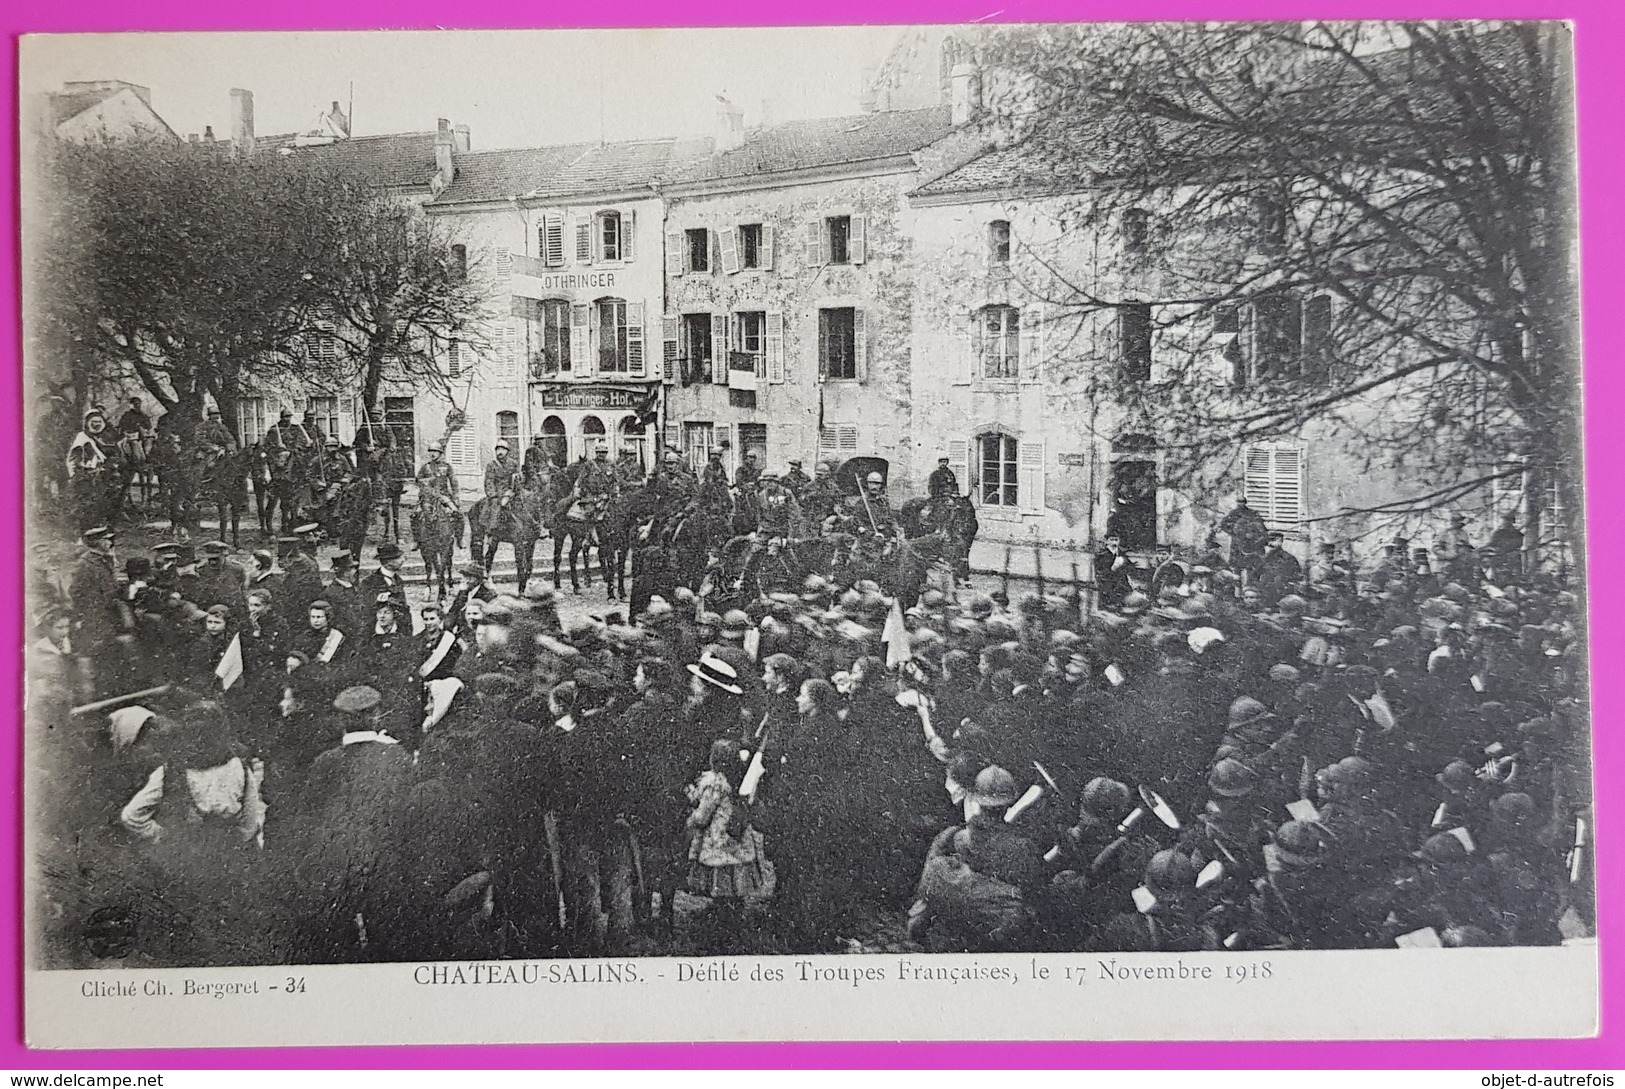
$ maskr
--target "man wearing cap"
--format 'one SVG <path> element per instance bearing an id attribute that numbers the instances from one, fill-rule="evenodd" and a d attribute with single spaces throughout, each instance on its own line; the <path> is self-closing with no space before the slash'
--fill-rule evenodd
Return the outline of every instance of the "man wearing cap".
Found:
<path id="1" fill-rule="evenodd" d="M 1256 577 L 1258 562 L 1262 559 L 1268 539 L 1268 529 L 1262 517 L 1249 506 L 1246 495 L 1238 496 L 1236 505 L 1219 523 L 1216 531 L 1230 536 L 1230 548 L 1229 565 L 1235 571 Z"/>
<path id="2" fill-rule="evenodd" d="M 376 602 L 381 594 L 389 594 L 398 627 L 410 634 L 412 624 L 410 609 L 406 601 L 406 588 L 400 574 L 402 563 L 402 552 L 398 545 L 386 540 L 377 546 L 378 567 L 363 577 L 358 586 L 363 602 Z"/>
<path id="3" fill-rule="evenodd" d="M 1111 533 L 1104 540 L 1104 548 L 1094 554 L 1093 563 L 1098 608 L 1103 611 L 1120 611 L 1127 596 L 1133 588 L 1129 576 L 1138 568 L 1123 550 L 1120 537 Z"/>
<path id="4" fill-rule="evenodd" d="M 311 602 L 324 597 L 324 588 L 318 563 L 315 557 L 315 537 L 321 527 L 316 523 L 307 523 L 298 527 L 292 537 L 279 539 L 279 543 L 287 544 L 292 550 L 292 554 L 283 560 L 285 599 L 289 617 L 295 621 L 305 613 Z"/>
<path id="5" fill-rule="evenodd" d="M 885 478 L 877 471 L 870 471 L 864 480 L 857 495 L 848 499 L 844 505 L 848 528 L 866 547 L 865 551 L 875 560 L 900 533 L 886 495 Z"/>
<path id="6" fill-rule="evenodd" d="M 239 623 L 242 619 L 242 597 L 247 581 L 246 572 L 240 564 L 226 560 L 231 548 L 222 541 L 209 541 L 198 547 L 200 558 L 198 597 L 194 602 L 205 609 L 213 604 L 225 604 L 231 609 L 233 622 Z"/>
<path id="7" fill-rule="evenodd" d="M 97 526 L 86 530 L 81 536 L 83 547 L 70 580 L 69 589 L 73 604 L 75 627 L 72 639 L 75 652 L 90 661 L 96 686 L 105 686 L 115 682 L 114 669 L 119 637 L 127 631 L 126 615 L 120 597 L 114 548 L 116 534 L 107 526 Z"/>
<path id="8" fill-rule="evenodd" d="M 484 475 L 484 495 L 486 501 L 482 509 L 482 530 L 487 535 L 495 532 L 499 525 L 503 513 L 511 502 L 519 487 L 520 477 L 519 467 L 510 457 L 510 450 L 506 441 L 499 439 L 494 448 L 494 460 L 487 465 Z"/>
<path id="9" fill-rule="evenodd" d="M 489 582 L 486 569 L 480 563 L 469 563 L 460 570 L 465 583 L 454 596 L 448 611 L 451 620 L 449 627 L 456 636 L 472 644 L 473 632 L 466 616 L 466 606 L 470 600 L 490 601 L 496 598 L 500 592 Z"/>
<path id="10" fill-rule="evenodd" d="M 1451 517 L 1449 530 L 1436 542 L 1434 552 L 1442 565 L 1444 575 L 1447 580 L 1468 583 L 1477 583 L 1479 576 L 1479 568 L 1476 551 L 1466 530 L 1467 518 L 1458 512 Z"/>
<path id="11" fill-rule="evenodd" d="M 338 744 L 322 753 L 312 762 L 299 805 L 299 820 L 291 850 L 306 860 L 290 893 L 301 898 L 300 915 L 316 933 L 317 948 L 303 950 L 319 961 L 354 960 L 365 931 L 367 955 L 384 955 L 409 921 L 402 917 L 399 901 L 390 895 L 397 884 L 397 829 L 411 785 L 412 757 L 403 745 L 378 727 L 377 712 L 383 698 L 375 687 L 355 686 L 342 690 L 332 702 L 342 730 Z"/>
<path id="12" fill-rule="evenodd" d="M 928 495 L 934 498 L 960 495 L 960 487 L 956 475 L 950 466 L 950 459 L 942 454 L 937 460 L 937 467 L 928 477 Z"/>
<path id="13" fill-rule="evenodd" d="M 614 493 L 619 483 L 608 461 L 608 448 L 601 441 L 596 447 L 593 458 L 583 464 L 574 484 L 577 497 L 591 504 L 607 501 Z"/>
<path id="14" fill-rule="evenodd" d="M 443 442 L 436 442 L 428 447 L 428 459 L 416 475 L 421 503 L 426 503 L 434 496 L 456 507 L 457 487 L 454 470 L 444 459 L 445 446 Z"/>
<path id="15" fill-rule="evenodd" d="M 1514 581 L 1521 572 L 1524 535 L 1517 525 L 1517 511 L 1509 510 L 1503 514 L 1500 525 L 1491 535 L 1486 550 L 1490 556 L 1498 579 Z"/>
<path id="16" fill-rule="evenodd" d="M 723 463 L 721 449 L 712 449 L 709 453 L 706 465 L 701 476 L 700 482 L 702 489 L 719 486 L 726 491 L 730 486 L 730 482 L 726 468 Z"/>
<path id="17" fill-rule="evenodd" d="M 1297 558 L 1284 549 L 1284 534 L 1279 531 L 1269 531 L 1266 540 L 1266 550 L 1257 562 L 1256 571 L 1257 583 L 1266 605 L 1274 605 L 1284 595 L 1291 592 L 1302 579 L 1302 568 Z"/>
<path id="18" fill-rule="evenodd" d="M 285 450 L 301 455 L 307 454 L 316 448 L 311 436 L 303 424 L 294 424 L 290 410 L 284 408 L 279 414 L 278 422 L 267 429 L 264 440 L 266 447 L 270 449 Z"/>
<path id="19" fill-rule="evenodd" d="M 335 625 L 346 631 L 359 631 L 365 626 L 370 614 L 370 603 L 364 602 L 362 592 L 355 578 L 353 557 L 346 551 L 339 551 L 330 558 L 331 576 L 320 595 L 333 605 Z"/>
<path id="20" fill-rule="evenodd" d="M 799 501 L 807 488 L 810 484 L 811 480 L 804 471 L 802 459 L 793 458 L 788 461 L 787 471 L 780 478 L 781 482 Z"/>
<path id="21" fill-rule="evenodd" d="M 762 475 L 762 471 L 757 452 L 753 450 L 747 450 L 744 456 L 744 460 L 736 475 L 736 485 L 741 495 L 756 487 Z"/>
<path id="22" fill-rule="evenodd" d="M 235 448 L 236 444 L 235 438 L 220 418 L 218 409 L 211 407 L 207 412 L 205 421 L 197 428 L 194 439 L 200 448 L 212 447 L 223 450 Z"/>

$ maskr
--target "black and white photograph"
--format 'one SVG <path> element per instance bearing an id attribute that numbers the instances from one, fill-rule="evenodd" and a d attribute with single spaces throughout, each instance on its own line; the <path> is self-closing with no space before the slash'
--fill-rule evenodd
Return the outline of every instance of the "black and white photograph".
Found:
<path id="1" fill-rule="evenodd" d="M 1267 988 L 1311 953 L 1374 972 L 1421 970 L 1454 1001 L 1497 1003 L 1509 1035 L 1538 969 L 1516 987 L 1460 1000 L 1453 971 L 1515 955 L 1580 978 L 1595 1018 L 1593 820 L 1571 27 L 1558 22 L 991 24 L 752 29 L 37 35 L 22 40 L 27 962 L 31 987 L 71 978 L 71 995 L 135 994 L 123 977 L 267 981 L 304 993 L 306 966 L 398 966 L 390 990 L 460 982 L 468 967 L 611 986 L 722 979 L 976 985 L 1045 1005 L 1031 983 L 1177 960 Z M 52 1003 L 81 1033 L 98 1007 Z"/>

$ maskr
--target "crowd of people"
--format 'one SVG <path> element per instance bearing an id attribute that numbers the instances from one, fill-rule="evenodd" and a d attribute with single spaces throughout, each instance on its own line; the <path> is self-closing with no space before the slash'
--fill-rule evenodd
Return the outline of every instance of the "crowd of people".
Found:
<path id="1" fill-rule="evenodd" d="M 662 584 L 623 612 L 562 624 L 554 591 L 506 594 L 473 562 L 450 603 L 408 604 L 397 545 L 383 541 L 364 575 L 347 548 L 321 562 L 320 527 L 307 524 L 239 566 L 225 542 L 166 544 L 118 564 L 115 529 L 89 526 L 72 573 L 35 568 L 29 702 L 49 955 L 67 965 L 138 956 L 150 963 L 256 963 L 692 951 L 823 952 L 903 946 L 937 951 L 1270 949 L 1550 944 L 1592 933 L 1590 775 L 1583 604 L 1563 575 L 1529 569 L 1515 522 L 1477 549 L 1457 520 L 1428 553 L 1397 537 L 1365 566 L 1325 545 L 1305 569 L 1243 504 L 1216 527 L 1229 549 L 1131 556 L 1111 537 L 1094 562 L 1094 587 L 1058 593 L 968 590 L 944 555 L 908 607 L 856 566 L 721 594 L 718 579 Z"/>

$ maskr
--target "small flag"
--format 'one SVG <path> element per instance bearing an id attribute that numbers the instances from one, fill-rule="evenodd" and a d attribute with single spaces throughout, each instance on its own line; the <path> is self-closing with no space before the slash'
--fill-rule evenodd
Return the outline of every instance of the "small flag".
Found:
<path id="1" fill-rule="evenodd" d="M 337 629 L 331 629 L 324 642 L 317 656 L 318 660 L 325 664 L 331 662 L 333 656 L 337 651 L 344 639 L 343 633 Z"/>
<path id="2" fill-rule="evenodd" d="M 1476 693 L 1483 693 L 1486 687 L 1485 683 L 1481 676 L 1477 674 L 1473 674 L 1470 678 L 1470 683 Z"/>
<path id="3" fill-rule="evenodd" d="M 1005 823 L 1012 823 L 1027 809 L 1037 802 L 1044 795 L 1044 787 L 1034 784 L 1012 805 L 1008 808 L 1005 814 Z"/>
<path id="4" fill-rule="evenodd" d="M 1458 840 L 1469 854 L 1476 852 L 1476 845 L 1471 835 L 1465 827 L 1458 827 L 1446 833 Z"/>
<path id="5" fill-rule="evenodd" d="M 1198 873 L 1196 881 L 1196 888 L 1201 889 L 1219 880 L 1224 874 L 1223 864 L 1217 860 L 1212 860 Z"/>
<path id="6" fill-rule="evenodd" d="M 1120 686 L 1125 682 L 1126 677 L 1114 662 L 1106 667 L 1103 673 L 1108 682 L 1115 687 Z"/>
<path id="7" fill-rule="evenodd" d="M 1443 825 L 1447 815 L 1448 802 L 1441 802 L 1435 812 L 1431 822 L 1430 827 L 1437 828 Z"/>
<path id="8" fill-rule="evenodd" d="M 1168 828 L 1176 831 L 1181 828 L 1181 823 L 1171 808 L 1159 794 L 1142 785 L 1139 789 L 1140 797 L 1148 809 Z"/>
<path id="9" fill-rule="evenodd" d="M 1054 845 L 1043 856 L 1044 861 L 1052 863 L 1056 861 L 1061 856 L 1061 849 L 1060 845 Z"/>
<path id="10" fill-rule="evenodd" d="M 894 669 L 911 658 L 908 634 L 899 602 L 894 600 L 883 627 L 882 640 L 887 649 L 886 662 L 888 668 Z"/>
<path id="11" fill-rule="evenodd" d="M 1404 948 L 1443 948 L 1436 930 L 1430 926 L 1395 937 L 1395 947 Z"/>
<path id="12" fill-rule="evenodd" d="M 1318 810 L 1309 799 L 1300 799 L 1289 804 L 1285 807 L 1294 820 L 1309 822 L 1316 822 L 1319 818 Z"/>
<path id="13" fill-rule="evenodd" d="M 1154 908 L 1157 902 L 1156 897 L 1144 885 L 1134 888 L 1131 895 L 1137 911 L 1143 914 L 1148 912 Z"/>
<path id="14" fill-rule="evenodd" d="M 235 682 L 241 678 L 244 670 L 242 652 L 240 642 L 240 635 L 235 635 L 214 671 L 222 684 L 222 690 L 229 690 Z"/>
<path id="15" fill-rule="evenodd" d="M 1377 692 L 1364 702 L 1372 720 L 1384 731 L 1391 731 L 1397 726 L 1397 720 L 1387 699 L 1381 692 Z"/>
<path id="16" fill-rule="evenodd" d="M 1119 833 L 1126 833 L 1145 815 L 1145 809 L 1142 807 L 1133 810 L 1118 826 Z"/>

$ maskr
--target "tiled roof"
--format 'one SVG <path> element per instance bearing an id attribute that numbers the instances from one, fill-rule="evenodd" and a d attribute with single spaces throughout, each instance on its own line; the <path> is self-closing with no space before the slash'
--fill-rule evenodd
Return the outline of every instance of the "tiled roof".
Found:
<path id="1" fill-rule="evenodd" d="M 461 154 L 456 157 L 456 179 L 435 199 L 434 204 L 473 203 L 506 199 L 532 191 L 542 180 L 552 177 L 586 152 L 591 145 L 578 144 L 549 147 L 488 150 Z"/>
<path id="2" fill-rule="evenodd" d="M 51 104 L 54 122 L 58 125 L 113 97 L 126 88 L 120 87 L 114 87 L 105 89 L 74 94 L 55 94 L 51 96 Z"/>
<path id="3" fill-rule="evenodd" d="M 651 189 L 674 171 L 685 168 L 710 152 L 710 140 L 662 139 L 601 144 L 588 143 L 519 149 L 501 149 L 458 155 L 456 180 L 432 203 L 439 205 L 480 202 L 522 196 L 537 199 L 560 198 L 581 194 Z"/>
<path id="4" fill-rule="evenodd" d="M 286 135 L 258 138 L 255 145 L 263 153 L 291 147 L 291 154 L 319 156 L 348 173 L 353 172 L 377 187 L 427 187 L 435 169 L 435 131 L 354 137 L 327 144 L 317 144 L 301 147 L 293 146 L 294 138 Z"/>
<path id="5" fill-rule="evenodd" d="M 919 110 L 874 112 L 845 117 L 799 120 L 747 131 L 742 146 L 707 158 L 668 179 L 671 184 L 747 179 L 753 176 L 860 163 L 911 153 L 935 142 L 952 132 L 949 107 L 939 106 Z"/>

